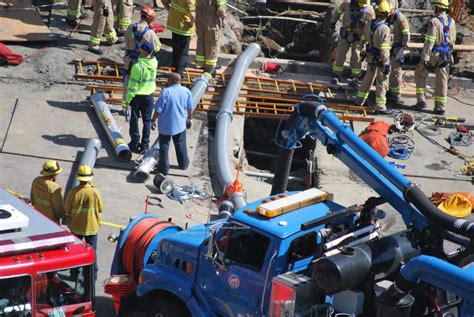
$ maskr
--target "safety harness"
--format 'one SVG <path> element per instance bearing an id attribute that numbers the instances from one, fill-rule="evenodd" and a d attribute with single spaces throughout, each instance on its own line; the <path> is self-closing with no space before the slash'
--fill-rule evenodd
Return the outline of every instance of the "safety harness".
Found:
<path id="1" fill-rule="evenodd" d="M 366 51 L 371 54 L 378 59 L 380 59 L 380 49 L 376 48 L 373 41 L 375 32 L 383 25 L 385 24 L 385 21 L 381 21 L 377 23 L 376 24 L 376 20 L 371 21 L 370 34 L 370 43 L 367 44 Z"/>
<path id="2" fill-rule="evenodd" d="M 434 53 L 438 53 L 439 55 L 439 59 L 438 63 L 440 68 L 446 67 L 449 63 L 452 57 L 453 50 L 453 46 L 452 44 L 448 42 L 449 37 L 449 33 L 452 22 L 452 20 L 448 15 L 447 20 L 448 20 L 447 25 L 439 15 L 437 18 L 439 20 L 443 27 L 443 41 L 441 45 L 434 45 L 433 50 Z"/>
<path id="3" fill-rule="evenodd" d="M 127 56 L 131 58 L 131 59 L 135 61 L 138 59 L 140 51 L 140 45 L 144 35 L 150 30 L 151 30 L 147 25 L 142 32 L 138 32 L 138 23 L 134 23 L 132 26 L 132 31 L 134 35 L 135 47 L 133 50 L 127 50 Z"/>
<path id="4" fill-rule="evenodd" d="M 366 13 L 367 9 L 367 7 L 362 8 L 358 13 L 357 11 L 356 4 L 356 0 L 351 0 L 350 5 L 350 12 L 351 23 L 350 30 L 342 28 L 341 28 L 340 32 L 341 37 L 345 39 L 350 43 L 360 40 L 360 35 L 354 32 L 354 31 L 357 27 L 361 26 L 361 17 Z"/>

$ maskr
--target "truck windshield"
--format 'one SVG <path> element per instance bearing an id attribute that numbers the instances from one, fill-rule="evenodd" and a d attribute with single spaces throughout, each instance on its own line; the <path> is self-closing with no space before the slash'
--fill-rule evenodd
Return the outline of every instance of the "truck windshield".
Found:
<path id="1" fill-rule="evenodd" d="M 91 312 L 92 308 L 93 288 L 93 271 L 92 266 L 86 266 L 47 272 L 38 273 L 35 278 L 36 300 L 36 308 L 37 316 L 69 316 L 69 314 L 77 314 Z"/>
<path id="2" fill-rule="evenodd" d="M 31 276 L 16 276 L 15 277 L 3 278 L 0 279 L 0 317 L 23 316 L 27 317 L 31 316 Z"/>

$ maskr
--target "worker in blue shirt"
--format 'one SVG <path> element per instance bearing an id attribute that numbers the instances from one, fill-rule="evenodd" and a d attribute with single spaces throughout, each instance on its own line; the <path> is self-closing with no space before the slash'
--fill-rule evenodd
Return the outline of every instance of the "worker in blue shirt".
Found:
<path id="1" fill-rule="evenodd" d="M 185 87 L 181 86 L 182 77 L 177 73 L 171 73 L 168 79 L 168 87 L 162 91 L 154 107 L 155 111 L 152 118 L 153 125 L 152 128 L 156 128 L 156 119 L 158 119 L 158 126 L 160 153 L 158 166 L 158 170 L 162 175 L 167 175 L 169 170 L 169 159 L 168 155 L 170 140 L 173 139 L 178 163 L 180 169 L 186 170 L 190 164 L 187 152 L 186 139 L 186 128 L 190 128 L 191 124 L 191 118 L 193 110 L 192 97 L 190 90 Z"/>

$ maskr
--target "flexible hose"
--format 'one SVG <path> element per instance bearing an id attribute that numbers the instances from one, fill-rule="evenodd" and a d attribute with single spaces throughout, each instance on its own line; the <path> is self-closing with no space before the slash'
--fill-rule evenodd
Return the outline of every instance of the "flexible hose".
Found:
<path id="1" fill-rule="evenodd" d="M 138 278 L 138 274 L 142 269 L 144 265 L 144 259 L 145 253 L 150 243 L 157 234 L 164 229 L 173 225 L 166 221 L 161 221 L 155 218 L 146 218 L 141 221 L 133 228 L 128 236 L 123 248 L 122 255 L 122 264 L 125 272 L 131 275 L 134 279 Z"/>

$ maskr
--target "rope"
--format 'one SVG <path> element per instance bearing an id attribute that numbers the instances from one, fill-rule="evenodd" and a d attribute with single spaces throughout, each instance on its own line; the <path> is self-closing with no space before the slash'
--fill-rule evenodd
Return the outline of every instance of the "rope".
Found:
<path id="1" fill-rule="evenodd" d="M 395 159 L 406 160 L 410 158 L 412 153 L 413 153 L 415 144 L 413 140 L 412 136 L 404 133 L 393 133 L 388 136 L 388 140 L 389 150 L 388 156 Z"/>

